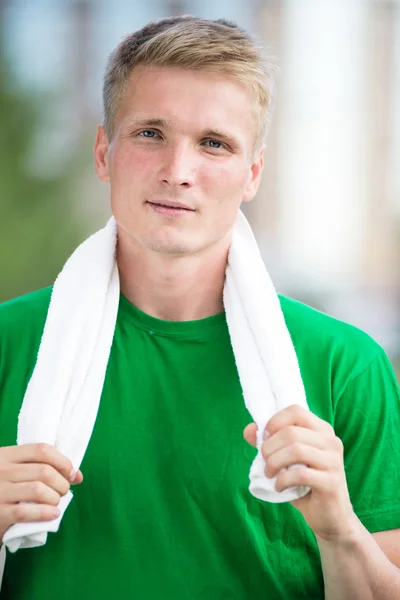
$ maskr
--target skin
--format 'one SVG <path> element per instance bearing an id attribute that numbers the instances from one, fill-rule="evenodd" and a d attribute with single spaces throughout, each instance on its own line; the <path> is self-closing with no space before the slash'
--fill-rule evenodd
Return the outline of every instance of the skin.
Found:
<path id="1" fill-rule="evenodd" d="M 19 446 L 4 447 L 0 449 L 0 536 L 2 540 L 5 531 L 16 522 L 49 521 L 59 516 L 58 506 L 61 496 L 66 494 L 72 484 L 79 484 L 84 480 L 81 471 L 75 472 L 71 462 L 53 447 L 46 444 L 28 444 Z"/>
<path id="2" fill-rule="evenodd" d="M 267 477 L 276 477 L 276 489 L 280 491 L 292 486 L 309 486 L 312 490 L 305 496 L 290 503 L 299 510 L 314 533 L 319 548 L 324 579 L 326 600 L 394 600 L 400 597 L 400 529 L 378 532 L 371 535 L 353 511 L 347 486 L 343 455 L 343 444 L 329 424 L 310 412 L 297 405 L 292 405 L 275 414 L 266 425 L 261 451 L 265 461 L 265 473 Z M 253 422 L 244 429 L 244 437 L 249 444 L 256 446 L 257 427 Z M 290 470 L 286 468 L 295 464 L 304 465 Z"/>
<path id="3" fill-rule="evenodd" d="M 96 173 L 101 180 L 110 184 L 112 211 L 119 227 L 117 255 L 122 293 L 144 312 L 163 319 L 176 320 L 200 319 L 223 311 L 222 293 L 227 256 L 236 215 L 241 203 L 250 201 L 257 191 L 263 167 L 263 147 L 254 152 L 256 129 L 251 109 L 253 99 L 249 90 L 223 76 L 174 68 L 138 67 L 133 71 L 116 116 L 114 135 L 109 140 L 102 126 L 98 127 L 94 151 Z M 298 406 L 294 405 L 274 415 L 266 427 L 267 436 L 262 446 L 267 476 L 278 475 L 276 484 L 279 491 L 294 485 L 309 485 L 312 489 L 308 495 L 291 503 L 300 511 L 315 534 L 321 551 L 327 598 L 396 598 L 397 570 L 378 546 L 385 550 L 395 564 L 400 565 L 399 530 L 381 532 L 374 538 L 363 528 L 353 511 L 347 487 L 343 459 L 343 445 L 329 424 Z M 72 481 L 80 484 L 83 474 L 70 474 L 72 464 L 54 449 L 41 444 L 0 449 L 0 530 L 19 520 L 46 520 Z M 155 212 L 149 203 L 161 200 L 182 202 L 191 209 L 178 219 Z M 385 596 L 372 595 L 374 571 L 378 571 L 391 586 Z M 243 431 L 246 441 L 255 446 L 256 426 L 252 423 Z M 295 463 L 307 465 L 290 471 L 281 469 Z M 360 596 L 359 578 L 365 582 Z"/>
<path id="4" fill-rule="evenodd" d="M 265 471 L 266 476 L 272 478 L 277 476 L 275 488 L 279 491 L 291 486 L 306 485 L 312 487 L 312 492 L 301 498 L 291 502 L 303 515 L 306 521 L 317 537 L 328 541 L 343 538 L 350 535 L 354 528 L 355 517 L 347 488 L 343 460 L 343 444 L 335 434 L 332 426 L 312 413 L 297 405 L 293 405 L 277 413 L 266 426 L 267 433 L 261 449 L 266 464 Z M 256 424 L 251 424 L 244 430 L 244 437 L 253 446 L 256 442 Z M 290 470 L 284 468 L 296 462 L 305 466 Z"/>
<path id="5" fill-rule="evenodd" d="M 188 320 L 202 318 L 222 311 L 222 289 L 227 255 L 234 223 L 241 203 L 250 201 L 257 191 L 263 164 L 263 147 L 254 153 L 255 125 L 251 107 L 253 99 L 247 88 L 219 75 L 178 69 L 138 66 L 133 72 L 117 115 L 114 137 L 109 141 L 101 125 L 98 129 L 95 150 L 96 171 L 101 180 L 110 184 L 112 211 L 118 225 L 118 260 L 122 291 L 132 303 L 149 314 L 169 320 Z M 194 210 L 181 219 L 170 219 L 155 213 L 146 202 L 158 199 L 174 200 L 184 203 Z"/>
<path id="6" fill-rule="evenodd" d="M 242 201 L 249 201 L 254 197 L 260 180 L 263 163 L 263 148 L 253 153 L 256 134 L 254 119 L 249 107 L 253 100 L 248 91 L 236 83 L 216 75 L 178 69 L 141 67 L 134 70 L 118 113 L 115 133 L 110 141 L 99 126 L 95 147 L 96 171 L 101 180 L 110 183 L 112 209 L 118 225 L 119 243 L 118 254 L 122 291 L 132 303 L 151 315 L 166 319 L 187 320 L 206 317 L 222 310 L 222 293 L 227 254 L 236 215 Z M 400 564 L 399 552 L 393 552 L 393 545 L 399 546 L 399 530 L 381 532 L 374 537 L 365 530 L 353 511 L 346 482 L 343 458 L 343 445 L 329 423 L 295 405 L 276 414 L 267 425 L 268 437 L 262 447 L 268 477 L 279 473 L 276 486 L 280 491 L 293 485 L 310 485 L 311 491 L 307 496 L 291 503 L 300 511 L 315 534 L 324 559 L 324 577 L 329 588 L 327 593 L 352 589 L 351 572 L 348 578 L 342 563 L 351 564 L 342 548 L 367 547 L 376 564 L 384 559 L 383 571 L 391 578 L 393 565 L 381 551 L 378 542 L 396 564 Z M 150 211 L 146 201 L 162 197 L 183 202 L 196 210 L 182 220 L 172 221 Z M 251 423 L 244 432 L 245 439 L 255 446 L 256 425 Z M 308 466 L 278 473 L 285 467 L 300 462 Z M 337 584 L 336 570 L 339 564 L 344 578 Z M 360 552 L 358 558 L 361 566 L 363 556 Z M 373 572 L 370 564 L 366 571 Z"/>
<path id="7" fill-rule="evenodd" d="M 122 290 L 131 301 L 148 313 L 168 319 L 189 319 L 202 318 L 223 310 L 221 295 L 227 254 L 233 225 L 241 202 L 251 200 L 256 193 L 262 169 L 263 147 L 254 153 L 255 127 L 251 110 L 252 97 L 246 89 L 228 80 L 215 76 L 172 69 L 166 70 L 139 68 L 133 73 L 123 101 L 117 112 L 114 137 L 108 141 L 103 128 L 99 126 L 94 150 L 96 171 L 101 180 L 110 183 L 112 210 L 118 224 L 118 261 Z M 2 538 L 8 527 L 17 522 L 52 520 L 58 516 L 57 504 L 72 484 L 80 484 L 83 479 L 82 472 L 73 473 L 71 461 L 46 443 L 0 448 L 0 534 Z M 181 219 L 173 219 L 156 214 L 145 202 L 159 198 L 180 201 L 194 209 Z M 165 124 L 150 127 L 143 119 L 162 119 Z M 219 130 L 218 135 L 212 135 L 212 130 Z"/>

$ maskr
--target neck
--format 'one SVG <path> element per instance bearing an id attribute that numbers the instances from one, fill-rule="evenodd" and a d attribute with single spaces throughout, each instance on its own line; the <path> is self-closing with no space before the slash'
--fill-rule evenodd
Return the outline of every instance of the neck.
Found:
<path id="1" fill-rule="evenodd" d="M 121 292 L 132 304 L 147 314 L 163 320 L 186 321 L 202 319 L 224 311 L 222 298 L 228 249 L 226 240 L 218 247 L 213 247 L 199 253 L 183 256 L 174 256 L 153 252 L 124 239 L 119 234 L 117 249 L 117 259 L 120 277 Z"/>

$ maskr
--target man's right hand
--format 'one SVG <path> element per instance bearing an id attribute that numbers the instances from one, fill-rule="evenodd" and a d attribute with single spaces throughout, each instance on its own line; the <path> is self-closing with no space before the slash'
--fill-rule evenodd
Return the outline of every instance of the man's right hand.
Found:
<path id="1" fill-rule="evenodd" d="M 57 507 L 61 497 L 67 493 L 71 484 L 79 484 L 84 480 L 81 471 L 74 472 L 72 463 L 54 447 L 47 444 L 39 443 L 5 447 L 0 448 L 0 539 L 2 540 L 5 532 L 12 525 L 19 522 L 49 521 L 58 517 L 60 512 Z"/>

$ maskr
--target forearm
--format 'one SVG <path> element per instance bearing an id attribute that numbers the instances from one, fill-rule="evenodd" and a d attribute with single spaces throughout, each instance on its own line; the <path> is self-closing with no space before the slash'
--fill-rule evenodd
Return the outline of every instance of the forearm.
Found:
<path id="1" fill-rule="evenodd" d="M 321 557 L 324 580 L 326 600 L 385 600 L 395 600 L 400 598 L 400 570 L 390 562 L 373 537 L 357 519 L 354 528 L 354 532 L 346 542 L 335 542 L 322 540 L 317 537 Z"/>

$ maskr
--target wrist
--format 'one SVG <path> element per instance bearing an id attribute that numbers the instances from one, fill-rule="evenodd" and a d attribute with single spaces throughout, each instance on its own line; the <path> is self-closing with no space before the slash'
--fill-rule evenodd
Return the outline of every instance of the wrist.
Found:
<path id="1" fill-rule="evenodd" d="M 361 544 L 365 538 L 365 534 L 369 535 L 367 531 L 354 512 L 353 515 L 346 522 L 341 524 L 340 530 L 321 536 L 315 533 L 316 540 L 321 551 L 325 549 L 328 550 L 339 549 L 342 551 L 346 550 L 351 551 Z"/>

